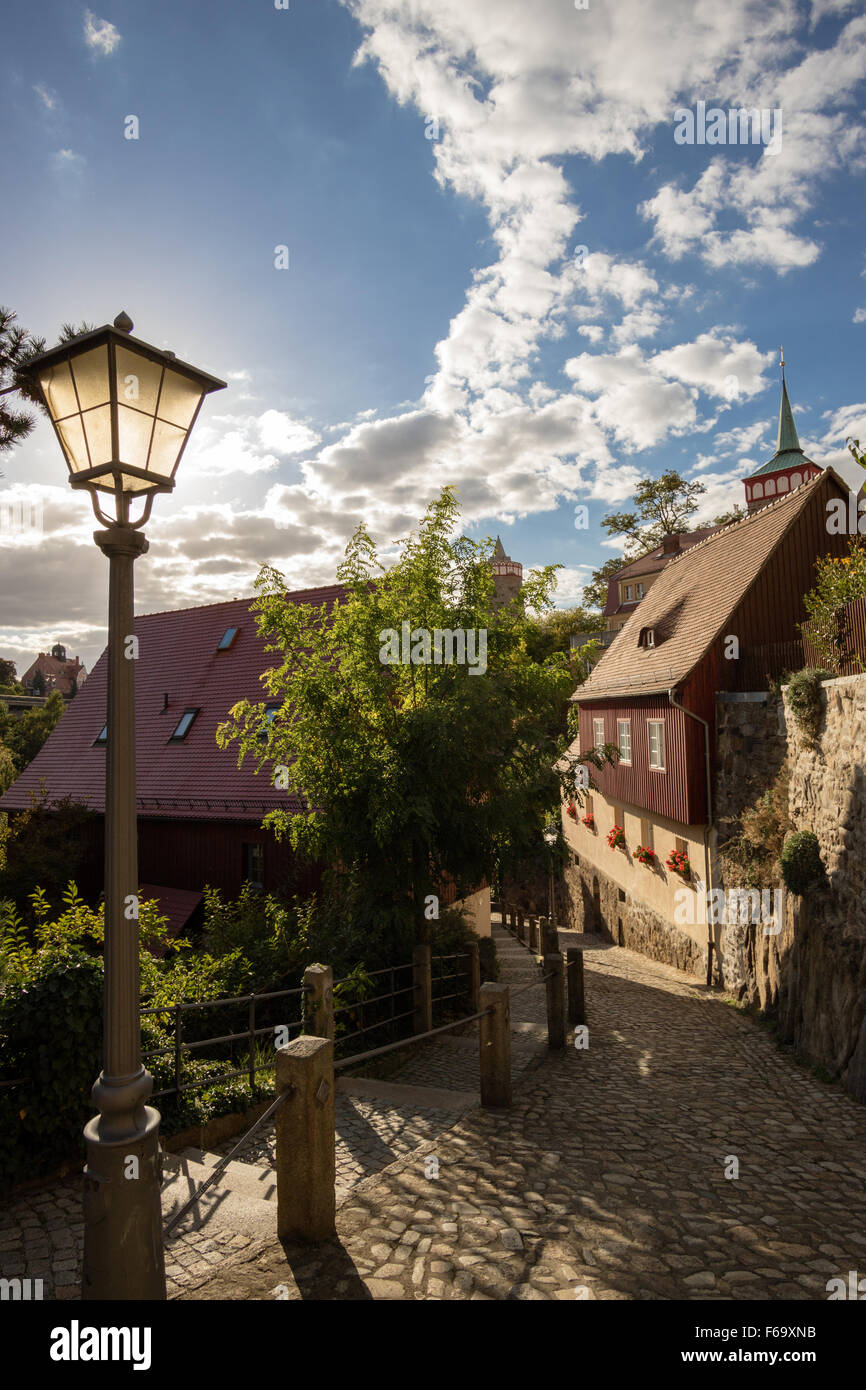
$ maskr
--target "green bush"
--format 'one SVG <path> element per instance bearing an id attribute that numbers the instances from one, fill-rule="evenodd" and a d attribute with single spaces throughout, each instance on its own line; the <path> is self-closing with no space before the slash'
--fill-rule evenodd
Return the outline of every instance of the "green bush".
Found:
<path id="1" fill-rule="evenodd" d="M 802 831 L 793 834 L 785 841 L 780 858 L 783 879 L 787 888 L 793 893 L 801 894 L 822 881 L 825 875 L 817 838 L 811 831 Z"/>
<path id="2" fill-rule="evenodd" d="M 816 742 L 820 733 L 823 715 L 823 706 L 821 686 L 822 682 L 833 678 L 833 672 L 822 668 L 804 668 L 791 677 L 788 687 L 788 702 L 798 724 L 812 743 Z"/>
<path id="3" fill-rule="evenodd" d="M 84 1155 L 82 1128 L 93 1112 L 89 1092 L 100 1071 L 103 999 L 103 963 L 70 941 L 59 941 L 36 952 L 27 970 L 18 969 L 0 994 L 0 1080 L 24 1080 L 21 1086 L 0 1088 L 0 1187 L 46 1172 L 65 1160 Z"/>

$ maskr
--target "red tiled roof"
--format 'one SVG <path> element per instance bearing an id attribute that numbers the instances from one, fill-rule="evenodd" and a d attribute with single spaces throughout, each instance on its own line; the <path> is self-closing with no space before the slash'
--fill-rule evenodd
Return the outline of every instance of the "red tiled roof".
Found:
<path id="1" fill-rule="evenodd" d="M 164 819 L 260 820 L 267 812 L 278 807 L 295 810 L 301 804 L 269 783 L 265 769 L 258 776 L 249 757 L 238 770 L 236 745 L 218 749 L 214 731 L 239 699 L 261 700 L 266 697 L 259 676 L 277 662 L 276 654 L 265 652 L 265 640 L 257 635 L 251 599 L 237 599 L 216 604 L 139 616 L 134 620 L 140 655 L 136 663 L 136 723 L 137 805 L 139 815 Z M 28 809 L 44 781 L 50 802 L 70 797 L 101 813 L 104 809 L 106 747 L 93 745 L 106 722 L 106 652 L 35 758 L 0 800 L 0 810 Z M 345 593 L 339 585 L 290 593 L 285 597 L 292 602 L 331 606 Z M 168 742 L 185 709 L 198 707 L 200 711 L 184 742 Z M 240 629 L 230 649 L 218 653 L 216 647 L 228 627 Z"/>

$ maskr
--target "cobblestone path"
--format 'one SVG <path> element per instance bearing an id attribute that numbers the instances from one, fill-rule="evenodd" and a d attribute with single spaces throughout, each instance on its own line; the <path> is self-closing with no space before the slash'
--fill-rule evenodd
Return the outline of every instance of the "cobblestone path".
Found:
<path id="1" fill-rule="evenodd" d="M 478 1041 L 476 1036 L 444 1038 L 413 1048 L 390 1082 L 405 1086 L 432 1088 L 461 1093 L 454 1104 L 428 1105 L 421 1094 L 398 1105 L 369 1095 L 339 1094 L 336 1101 L 337 1198 L 344 1198 L 354 1186 L 406 1155 L 429 1143 L 455 1124 L 461 1109 L 478 1099 Z M 23 1194 L 0 1210 L 0 1276 L 43 1278 L 46 1298 L 79 1298 L 83 1234 L 80 1176 L 71 1176 L 58 1184 Z M 197 1286 L 216 1267 L 259 1251 L 265 1243 L 249 1230 L 233 1230 L 219 1219 L 220 1196 L 227 1180 L 217 1181 L 204 1201 L 205 1218 L 197 1225 L 186 1219 L 166 1246 L 166 1271 L 169 1296 Z M 515 1076 L 546 1052 L 543 987 L 515 999 L 513 1057 Z M 496 927 L 502 979 L 516 987 L 539 977 L 529 953 Z M 238 1155 L 244 1166 L 272 1170 L 274 1158 L 274 1127 L 263 1129 Z M 227 1154 L 235 1146 L 236 1137 L 215 1148 L 214 1154 Z"/>
<path id="2" fill-rule="evenodd" d="M 866 1268 L 866 1109 L 780 1053 L 763 1030 L 691 978 L 625 950 L 585 939 L 589 1050 L 549 1053 L 519 1079 L 510 1111 L 470 1111 L 438 1138 L 355 1187 L 337 1214 L 338 1239 L 315 1249 L 269 1242 L 198 1281 L 180 1297 L 219 1299 L 317 1298 L 332 1299 L 827 1299 L 827 1280 Z M 439 1178 L 424 1176 L 431 1151 L 439 1160 Z"/>

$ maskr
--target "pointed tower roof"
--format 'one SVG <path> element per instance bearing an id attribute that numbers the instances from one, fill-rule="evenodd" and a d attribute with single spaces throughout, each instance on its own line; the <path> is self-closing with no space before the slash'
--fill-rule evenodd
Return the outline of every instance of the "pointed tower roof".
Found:
<path id="1" fill-rule="evenodd" d="M 502 560 L 507 559 L 500 537 L 497 534 L 497 536 L 492 559 L 496 560 Z"/>
<path id="2" fill-rule="evenodd" d="M 773 457 L 749 476 L 753 478 L 783 470 L 805 461 L 817 467 L 804 453 L 800 444 L 787 391 L 784 370 L 785 364 L 782 356 L 781 366 L 782 372 L 782 386 L 776 451 Z"/>

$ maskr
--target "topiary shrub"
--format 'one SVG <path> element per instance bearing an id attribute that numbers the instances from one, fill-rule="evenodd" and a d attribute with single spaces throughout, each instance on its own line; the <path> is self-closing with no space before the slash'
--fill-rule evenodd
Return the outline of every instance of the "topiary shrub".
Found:
<path id="1" fill-rule="evenodd" d="M 821 857 L 817 838 L 812 831 L 801 831 L 793 834 L 785 841 L 780 858 L 783 879 L 788 890 L 800 895 L 823 880 L 825 873 Z"/>
<path id="2" fill-rule="evenodd" d="M 823 715 L 823 705 L 821 687 L 821 682 L 834 678 L 832 672 L 822 668 L 810 668 L 806 667 L 792 676 L 787 688 L 789 704 L 796 721 L 811 742 L 816 744 L 821 730 Z"/>

